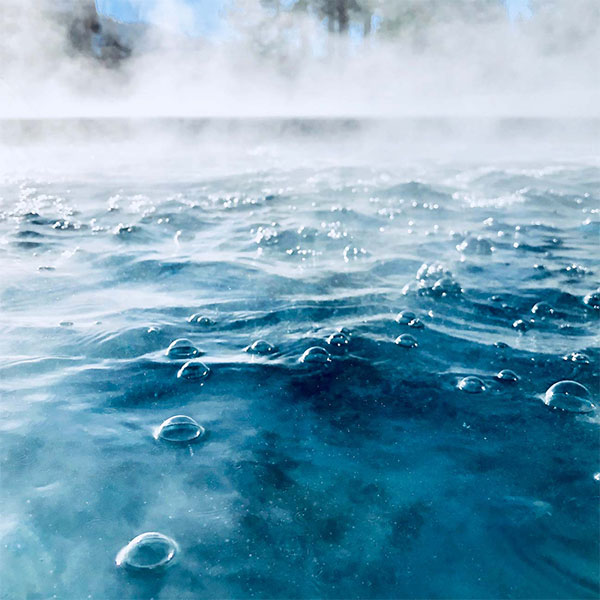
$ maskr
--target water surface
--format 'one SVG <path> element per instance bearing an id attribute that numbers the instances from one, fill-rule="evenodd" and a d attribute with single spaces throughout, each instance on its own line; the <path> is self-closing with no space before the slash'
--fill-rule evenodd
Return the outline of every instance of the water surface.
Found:
<path id="1" fill-rule="evenodd" d="M 0 371 L 3 505 L 0 578 L 2 598 L 596 598 L 599 592 L 598 505 L 600 472 L 597 408 L 583 414 L 550 409 L 544 402 L 545 391 L 558 380 L 573 380 L 587 387 L 592 404 L 598 405 L 598 310 L 592 295 L 599 287 L 600 167 L 587 146 L 574 155 L 567 147 L 513 156 L 506 133 L 496 157 L 463 140 L 427 157 L 425 142 L 412 153 L 400 139 L 361 137 L 353 125 L 323 132 L 320 124 L 296 125 L 292 136 L 256 138 L 220 131 L 218 141 L 172 134 L 150 141 L 6 138 L 0 194 Z M 114 566 L 117 552 L 138 534 L 155 531 L 171 537 L 179 548 L 171 567 L 159 573 L 132 573 Z M 200 435 L 178 430 L 176 444 L 154 435 L 166 418 L 187 414 L 206 430 Z M 298 361 L 314 345 L 326 349 L 330 357 Z M 166 348 L 179 337 L 190 341 L 170 356 Z M 495 376 L 509 368 L 519 379 Z"/>

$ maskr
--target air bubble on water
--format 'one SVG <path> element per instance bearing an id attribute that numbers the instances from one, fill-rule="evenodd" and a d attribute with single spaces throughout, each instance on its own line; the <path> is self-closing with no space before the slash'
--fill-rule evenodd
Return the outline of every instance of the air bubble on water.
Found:
<path id="1" fill-rule="evenodd" d="M 583 266 L 575 263 L 561 269 L 560 271 L 571 278 L 576 277 L 583 277 L 589 274 L 591 272 Z"/>
<path id="2" fill-rule="evenodd" d="M 177 374 L 177 378 L 193 381 L 201 381 L 206 379 L 210 373 L 210 368 L 199 359 L 193 359 L 186 362 L 179 370 Z"/>
<path id="3" fill-rule="evenodd" d="M 600 290 L 598 291 L 592 292 L 586 295 L 583 300 L 584 304 L 590 308 L 596 310 L 600 310 Z"/>
<path id="4" fill-rule="evenodd" d="M 443 296 L 448 295 L 456 295 L 462 293 L 462 289 L 459 283 L 450 276 L 446 276 L 439 279 L 435 282 L 431 288 L 432 293 Z"/>
<path id="5" fill-rule="evenodd" d="M 533 324 L 533 321 L 528 321 L 521 319 L 517 319 L 519 320 L 514 321 L 512 325 L 512 327 L 516 330 L 520 332 L 525 332 L 532 328 Z"/>
<path id="6" fill-rule="evenodd" d="M 182 359 L 191 358 L 201 355 L 200 351 L 195 347 L 191 341 L 185 338 L 178 338 L 171 343 L 167 349 L 166 354 L 169 358 L 176 359 Z"/>
<path id="7" fill-rule="evenodd" d="M 129 235 L 137 231 L 139 227 L 132 225 L 124 225 L 123 223 L 119 223 L 113 230 L 113 234 L 120 237 L 124 237 Z"/>
<path id="8" fill-rule="evenodd" d="M 546 392 L 543 399 L 545 404 L 553 409 L 566 412 L 579 413 L 587 413 L 593 411 L 595 407 L 591 400 L 591 395 L 588 389 L 580 383 L 569 380 L 563 380 L 552 385 Z"/>
<path id="9" fill-rule="evenodd" d="M 423 322 L 419 319 L 415 318 L 410 321 L 409 320 L 408 326 L 415 329 L 423 329 L 425 326 Z"/>
<path id="10" fill-rule="evenodd" d="M 479 393 L 484 392 L 486 388 L 483 382 L 480 378 L 473 376 L 467 376 L 460 380 L 457 387 L 462 391 L 469 393 Z"/>
<path id="11" fill-rule="evenodd" d="M 299 360 L 301 363 L 313 365 L 320 365 L 325 366 L 331 363 L 331 356 L 329 352 L 325 349 L 321 347 L 315 346 L 306 350 L 302 355 Z"/>
<path id="12" fill-rule="evenodd" d="M 122 567 L 137 571 L 153 571 L 167 567 L 172 562 L 179 550 L 178 546 L 174 540 L 158 532 L 146 532 L 136 537 L 120 550 L 116 557 L 115 562 L 117 567 Z"/>
<path id="13" fill-rule="evenodd" d="M 502 350 L 510 348 L 508 347 L 510 346 L 506 343 L 502 341 L 498 341 L 494 343 L 494 346 L 498 349 Z"/>
<path id="14" fill-rule="evenodd" d="M 255 243 L 260 246 L 265 246 L 273 245 L 279 242 L 278 233 L 277 229 L 274 227 L 264 227 L 260 226 L 256 231 L 254 238 Z"/>
<path id="15" fill-rule="evenodd" d="M 555 314 L 555 310 L 548 302 L 542 301 L 537 303 L 531 308 L 531 312 L 536 315 L 542 317 L 551 316 Z"/>
<path id="16" fill-rule="evenodd" d="M 402 334 L 396 338 L 395 343 L 400 346 L 406 348 L 414 348 L 418 346 L 418 343 L 415 337 L 409 334 Z"/>
<path id="17" fill-rule="evenodd" d="M 254 342 L 250 345 L 244 348 L 245 352 L 253 354 L 262 355 L 272 354 L 276 351 L 275 347 L 265 340 L 259 339 Z"/>
<path id="18" fill-rule="evenodd" d="M 416 280 L 432 279 L 437 280 L 441 275 L 451 274 L 441 265 L 436 263 L 432 264 L 423 263 L 416 273 Z"/>
<path id="19" fill-rule="evenodd" d="M 460 285 L 454 278 L 451 272 L 438 263 L 429 265 L 425 263 L 418 270 L 416 276 L 420 293 L 428 293 L 440 296 L 453 295 L 462 293 L 462 289 Z"/>
<path id="20" fill-rule="evenodd" d="M 188 318 L 188 322 L 198 325 L 206 327 L 214 325 L 216 322 L 209 317 L 200 313 L 195 313 Z"/>
<path id="21" fill-rule="evenodd" d="M 578 352 L 572 352 L 563 356 L 563 360 L 575 363 L 582 365 L 586 365 L 590 364 L 590 358 L 586 354 Z"/>
<path id="22" fill-rule="evenodd" d="M 176 415 L 167 419 L 158 427 L 154 431 L 154 436 L 156 440 L 160 439 L 171 442 L 180 443 L 188 443 L 199 439 L 203 437 L 205 433 L 205 429 L 192 418 L 185 415 Z"/>
<path id="23" fill-rule="evenodd" d="M 186 231 L 178 230 L 174 236 L 174 241 L 178 246 L 182 242 L 186 242 L 193 241 L 195 237 L 194 231 Z"/>
<path id="24" fill-rule="evenodd" d="M 349 262 L 349 261 L 367 257 L 370 254 L 363 248 L 359 248 L 350 246 L 346 246 L 343 251 L 343 255 L 345 262 Z"/>
<path id="25" fill-rule="evenodd" d="M 456 246 L 457 251 L 466 255 L 488 255 L 492 253 L 494 249 L 491 243 L 487 239 L 480 236 L 475 237 L 468 237 L 461 243 Z"/>
<path id="26" fill-rule="evenodd" d="M 415 313 L 411 311 L 406 310 L 401 312 L 400 312 L 395 319 L 397 323 L 402 324 L 407 324 L 415 319 L 416 317 Z"/>
<path id="27" fill-rule="evenodd" d="M 348 336 L 340 331 L 338 331 L 328 336 L 327 341 L 326 339 L 328 345 L 337 350 L 345 350 L 349 344 L 350 340 L 349 340 Z"/>
<path id="28" fill-rule="evenodd" d="M 519 376 L 513 371 L 509 369 L 503 369 L 495 376 L 499 380 L 505 382 L 513 383 L 519 381 Z"/>
<path id="29" fill-rule="evenodd" d="M 155 334 L 160 332 L 160 330 L 158 327 L 154 326 L 150 326 L 147 330 L 147 333 L 150 334 Z"/>

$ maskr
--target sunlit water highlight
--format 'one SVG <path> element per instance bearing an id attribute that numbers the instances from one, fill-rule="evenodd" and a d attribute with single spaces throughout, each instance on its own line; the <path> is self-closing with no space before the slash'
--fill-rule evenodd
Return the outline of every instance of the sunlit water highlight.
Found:
<path id="1" fill-rule="evenodd" d="M 247 152 L 216 174 L 192 151 L 181 162 L 135 174 L 63 166 L 34 165 L 36 173 L 6 172 L 0 188 L 1 354 L 3 512 L 0 572 L 2 598 L 317 598 L 596 598 L 599 592 L 598 325 L 600 169 L 594 160 L 430 161 L 321 161 L 307 157 L 279 164 L 264 144 L 249 144 Z M 169 569 L 117 569 L 114 560 L 169 564 Z M 140 548 L 136 536 L 159 531 L 161 547 Z M 579 394 L 553 411 L 564 390 Z M 561 380 L 575 381 L 580 387 L 548 388 Z"/>

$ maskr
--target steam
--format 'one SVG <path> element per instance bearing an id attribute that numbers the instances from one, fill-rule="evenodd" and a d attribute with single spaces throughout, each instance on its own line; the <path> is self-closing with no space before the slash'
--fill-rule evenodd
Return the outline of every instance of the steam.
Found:
<path id="1" fill-rule="evenodd" d="M 594 0 L 553 0 L 533 5 L 533 18 L 525 19 L 528 3 L 522 2 L 511 23 L 501 2 L 480 2 L 487 10 L 466 16 L 453 10 L 454 2 L 439 6 L 426 21 L 389 36 L 383 29 L 364 39 L 329 33 L 314 15 L 281 10 L 278 14 L 264 8 L 257 0 L 233 0 L 223 17 L 223 31 L 215 38 L 186 35 L 186 27 L 198 30 L 198 13 L 182 0 L 162 0 L 154 5 L 151 21 L 162 26 L 125 25 L 103 18 L 101 28 L 131 50 L 127 58 L 100 60 L 93 50 L 80 53 L 71 43 L 73 15 L 84 15 L 90 3 L 53 0 L 3 0 L 0 22 L 5 33 L 0 42 L 0 118 L 80 117 L 333 116 L 379 117 L 388 116 L 598 116 L 600 104 L 600 5 Z"/>

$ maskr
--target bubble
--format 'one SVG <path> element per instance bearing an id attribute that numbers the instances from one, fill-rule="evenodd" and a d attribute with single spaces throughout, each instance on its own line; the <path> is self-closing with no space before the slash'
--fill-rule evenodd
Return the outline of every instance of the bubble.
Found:
<path id="1" fill-rule="evenodd" d="M 180 338 L 173 341 L 169 346 L 166 352 L 166 354 L 169 358 L 176 359 L 192 358 L 200 355 L 200 351 L 194 346 L 190 340 L 184 338 Z"/>
<path id="2" fill-rule="evenodd" d="M 527 321 L 520 319 L 517 320 L 512 323 L 512 327 L 516 330 L 521 332 L 525 332 L 529 330 L 533 326 L 533 322 L 531 321 Z"/>
<path id="3" fill-rule="evenodd" d="M 198 313 L 194 313 L 188 318 L 188 322 L 191 323 L 202 326 L 207 327 L 214 325 L 216 322 L 209 317 Z"/>
<path id="4" fill-rule="evenodd" d="M 252 354 L 265 355 L 274 353 L 276 350 L 276 348 L 268 342 L 264 340 L 257 340 L 243 350 L 247 352 Z"/>
<path id="5" fill-rule="evenodd" d="M 432 286 L 431 290 L 434 294 L 441 295 L 449 295 L 460 294 L 462 291 L 460 284 L 451 277 L 447 276 L 437 280 Z"/>
<path id="6" fill-rule="evenodd" d="M 147 333 L 150 334 L 155 334 L 160 332 L 160 330 L 158 327 L 154 326 L 150 326 L 147 330 Z"/>
<path id="7" fill-rule="evenodd" d="M 206 379 L 210 373 L 210 368 L 198 359 L 193 359 L 186 362 L 180 369 L 177 374 L 177 378 L 193 381 L 201 381 Z"/>
<path id="8" fill-rule="evenodd" d="M 589 307 L 595 310 L 600 310 L 600 291 L 595 291 L 597 292 L 592 292 L 586 295 L 583 300 L 584 304 Z"/>
<path id="9" fill-rule="evenodd" d="M 423 264 L 417 272 L 416 277 L 418 281 L 418 290 L 420 294 L 432 294 L 438 296 L 442 296 L 458 294 L 462 293 L 462 289 L 458 282 L 453 277 L 452 273 L 439 264 Z"/>
<path id="10" fill-rule="evenodd" d="M 419 280 L 435 278 L 436 280 L 441 275 L 450 273 L 442 265 L 438 264 L 431 264 L 423 263 L 416 273 L 416 279 Z"/>
<path id="11" fill-rule="evenodd" d="M 348 338 L 350 338 L 352 335 L 351 331 L 345 327 L 342 326 L 342 327 L 337 328 L 337 332 L 342 334 L 346 336 Z"/>
<path id="12" fill-rule="evenodd" d="M 355 260 L 366 257 L 370 254 L 363 248 L 359 248 L 350 246 L 346 246 L 343 251 L 343 255 L 345 262 L 349 262 L 351 260 Z"/>
<path id="13" fill-rule="evenodd" d="M 277 229 L 274 227 L 265 227 L 259 226 L 254 237 L 255 244 L 262 246 L 267 245 L 273 245 L 279 242 Z"/>
<path id="14" fill-rule="evenodd" d="M 395 320 L 400 324 L 407 324 L 416 318 L 416 316 L 414 312 L 405 310 L 405 311 L 400 312 L 397 316 Z"/>
<path id="15" fill-rule="evenodd" d="M 518 375 L 513 371 L 509 369 L 502 369 L 496 376 L 497 379 L 504 382 L 516 382 L 520 379 Z"/>
<path id="16" fill-rule="evenodd" d="M 491 254 L 494 248 L 488 240 L 480 236 L 475 237 L 468 237 L 461 243 L 456 246 L 457 251 L 467 255 L 487 255 Z"/>
<path id="17" fill-rule="evenodd" d="M 161 569 L 166 567 L 172 562 L 179 550 L 175 541 L 168 537 L 158 532 L 146 532 L 136 537 L 120 550 L 116 557 L 115 562 L 117 567 L 122 567 L 137 571 L 151 571 Z"/>
<path id="18" fill-rule="evenodd" d="M 331 363 L 331 356 L 327 350 L 321 347 L 315 346 L 306 350 L 299 359 L 301 363 L 309 364 L 314 365 L 320 365 L 325 366 Z"/>
<path id="19" fill-rule="evenodd" d="M 132 225 L 124 225 L 123 223 L 119 223 L 113 230 L 114 235 L 121 236 L 119 237 L 124 237 L 130 234 L 137 232 L 139 229 L 139 227 Z"/>
<path id="20" fill-rule="evenodd" d="M 462 391 L 469 393 L 481 393 L 486 389 L 484 384 L 482 380 L 477 377 L 473 376 L 468 376 L 460 380 L 458 384 L 458 388 Z"/>
<path id="21" fill-rule="evenodd" d="M 498 341 L 494 343 L 494 346 L 498 349 L 504 350 L 509 348 L 509 346 L 507 343 L 500 341 Z"/>
<path id="22" fill-rule="evenodd" d="M 595 407 L 591 400 L 591 395 L 588 389 L 584 386 L 577 382 L 569 380 L 563 380 L 552 385 L 546 392 L 544 398 L 544 403 L 555 410 L 560 410 L 565 412 L 580 413 L 587 413 L 592 411 Z"/>
<path id="23" fill-rule="evenodd" d="M 537 303 L 532 307 L 531 311 L 532 313 L 542 317 L 555 315 L 555 310 L 548 302 L 542 301 Z"/>
<path id="24" fill-rule="evenodd" d="M 183 415 L 176 415 L 165 420 L 160 426 L 155 429 L 154 434 L 155 439 L 162 439 L 171 442 L 179 443 L 190 442 L 197 440 L 203 437 L 205 433 L 205 429 L 201 426 L 191 417 Z"/>
<path id="25" fill-rule="evenodd" d="M 565 274 L 572 278 L 577 277 L 582 277 L 586 276 L 589 272 L 584 266 L 574 263 L 563 268 L 559 270 Z"/>
<path id="26" fill-rule="evenodd" d="M 326 340 L 329 345 L 333 348 L 339 350 L 346 350 L 349 344 L 350 340 L 345 334 L 339 331 L 330 335 Z"/>
<path id="27" fill-rule="evenodd" d="M 425 326 L 423 322 L 419 319 L 417 318 L 413 318 L 408 324 L 409 327 L 417 329 L 423 329 Z"/>
<path id="28" fill-rule="evenodd" d="M 580 364 L 586 364 L 584 365 L 590 364 L 590 360 L 587 355 L 579 352 L 573 352 L 564 356 L 563 355 L 563 360 Z"/>
<path id="29" fill-rule="evenodd" d="M 418 346 L 418 343 L 415 337 L 409 334 L 403 334 L 396 338 L 395 342 L 396 344 L 405 348 L 413 348 Z"/>

